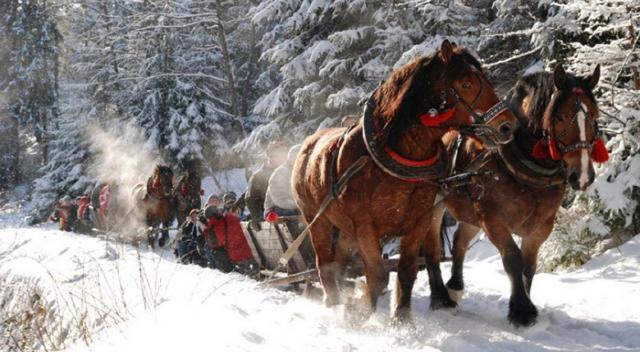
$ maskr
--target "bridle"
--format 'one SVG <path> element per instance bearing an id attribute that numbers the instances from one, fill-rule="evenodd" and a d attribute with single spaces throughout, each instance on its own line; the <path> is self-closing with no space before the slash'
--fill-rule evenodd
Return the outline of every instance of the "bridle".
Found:
<path id="1" fill-rule="evenodd" d="M 411 160 L 403 157 L 386 145 L 386 138 L 390 130 L 391 120 L 387 121 L 380 129 L 373 115 L 376 105 L 374 97 L 376 90 L 370 96 L 366 103 L 363 114 L 363 135 L 366 147 L 374 162 L 387 173 L 397 178 L 411 182 L 430 182 L 446 175 L 447 154 L 446 150 L 440 146 L 430 158 L 423 160 Z M 479 72 L 473 71 L 480 83 L 480 89 L 470 104 L 464 99 L 454 87 L 440 91 L 441 102 L 438 109 L 432 108 L 427 112 L 418 116 L 420 123 L 426 127 L 440 129 L 457 129 L 462 133 L 471 133 L 476 135 L 497 133 L 494 128 L 485 124 L 509 108 L 504 101 L 500 101 L 480 115 L 474 108 L 482 95 L 484 88 L 484 82 L 479 76 Z M 471 126 L 453 126 L 446 123 L 454 114 L 458 104 L 462 105 L 467 111 L 473 120 Z M 447 96 L 452 96 L 455 102 L 447 109 Z"/>
<path id="2" fill-rule="evenodd" d="M 573 115 L 568 125 L 559 133 L 552 137 L 554 138 L 562 155 L 578 150 L 586 149 L 591 152 L 592 146 L 596 139 L 600 137 L 597 123 L 588 118 L 589 114 L 584 108 L 583 104 L 581 103 L 580 99 L 576 99 Z M 581 111 L 586 118 L 593 132 L 593 136 L 591 141 L 579 141 L 566 146 L 559 140 L 569 133 L 571 127 L 575 125 L 577 121 L 578 115 Z M 555 133 L 555 119 L 552 118 L 551 127 L 552 133 Z M 544 130 L 543 135 L 548 133 Z"/>
<path id="3" fill-rule="evenodd" d="M 451 86 L 449 89 L 440 91 L 440 96 L 441 102 L 438 110 L 432 108 L 426 113 L 419 116 L 419 119 L 424 126 L 428 127 L 451 128 L 456 127 L 463 132 L 474 132 L 478 130 L 494 129 L 487 124 L 504 111 L 508 109 L 508 105 L 505 101 L 501 100 L 481 114 L 478 113 L 475 107 L 484 91 L 484 81 L 476 70 L 472 70 L 480 85 L 480 89 L 470 104 L 464 99 L 455 87 Z M 472 122 L 470 126 L 453 126 L 442 123 L 452 117 L 458 104 L 460 104 L 470 115 Z M 446 109 L 447 101 L 447 96 L 453 96 L 454 103 L 451 108 Z M 444 73 L 440 78 L 444 80 Z M 441 116 L 446 116 L 446 119 Z"/>
<path id="4" fill-rule="evenodd" d="M 542 139 L 537 142 L 533 153 L 536 158 L 542 159 L 548 156 L 557 161 L 563 158 L 564 155 L 579 150 L 586 150 L 591 152 L 595 162 L 604 162 L 608 157 L 597 122 L 589 118 L 589 114 L 582 104 L 581 99 L 576 98 L 573 114 L 568 124 L 558 133 L 555 133 L 555 119 L 551 116 L 550 128 L 542 130 Z M 577 123 L 579 113 L 583 113 L 588 125 L 593 130 L 593 135 L 590 141 L 579 141 L 566 145 L 559 140 L 568 134 L 573 126 Z M 579 95 L 585 94 L 582 88 L 573 88 L 572 92 Z M 546 146 L 548 146 L 548 154 L 546 151 Z M 561 94 L 557 91 L 556 94 Z"/>

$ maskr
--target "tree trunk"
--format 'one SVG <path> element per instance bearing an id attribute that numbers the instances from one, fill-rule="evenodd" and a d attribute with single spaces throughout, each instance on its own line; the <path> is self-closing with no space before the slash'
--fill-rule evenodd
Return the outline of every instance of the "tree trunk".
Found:
<path id="1" fill-rule="evenodd" d="M 251 27 L 250 48 L 251 47 L 249 55 L 247 75 L 243 83 L 242 92 L 249 92 L 251 88 L 250 83 L 255 73 L 254 68 L 257 65 L 258 49 L 256 44 L 257 40 L 255 30 L 255 25 L 252 24 Z M 241 108 L 242 116 L 248 116 L 248 95 L 243 95 L 242 99 Z"/>
<path id="2" fill-rule="evenodd" d="M 217 25 L 219 42 L 223 56 L 223 64 L 231 97 L 231 103 L 232 113 L 236 121 L 235 127 L 240 136 L 244 137 L 245 133 L 239 116 L 237 93 L 231 65 L 231 61 L 226 41 L 226 37 L 224 29 L 222 14 L 223 12 L 222 6 L 220 0 L 216 0 Z"/>

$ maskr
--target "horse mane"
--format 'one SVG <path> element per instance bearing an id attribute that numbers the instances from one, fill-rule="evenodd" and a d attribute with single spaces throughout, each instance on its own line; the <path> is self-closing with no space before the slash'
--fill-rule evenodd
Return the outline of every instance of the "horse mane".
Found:
<path id="1" fill-rule="evenodd" d="M 454 45 L 452 57 L 446 65 L 438 54 L 439 50 L 431 55 L 419 57 L 393 71 L 390 75 L 378 88 L 373 97 L 376 104 L 374 115 L 383 121 L 383 125 L 391 124 L 389 135 L 396 136 L 410 124 L 417 122 L 417 116 L 425 112 L 429 109 L 440 105 L 440 99 L 439 92 L 435 92 L 430 83 L 430 77 L 451 81 L 455 79 L 470 65 L 482 72 L 482 68 L 479 61 L 462 47 Z"/>
<path id="2" fill-rule="evenodd" d="M 593 92 L 586 79 L 567 73 L 565 85 L 560 91 L 558 95 L 553 99 L 553 95 L 555 91 L 553 74 L 549 72 L 536 72 L 522 77 L 517 83 L 513 90 L 513 95 L 511 101 L 512 111 L 516 112 L 520 111 L 520 105 L 525 98 L 531 97 L 527 111 L 524 111 L 524 116 L 517 116 L 523 120 L 528 121 L 528 129 L 535 134 L 539 134 L 542 128 L 545 112 L 550 104 L 554 104 L 551 107 L 552 116 L 554 116 L 559 106 L 568 96 L 572 94 L 574 88 L 580 88 L 593 103 L 597 105 Z"/>

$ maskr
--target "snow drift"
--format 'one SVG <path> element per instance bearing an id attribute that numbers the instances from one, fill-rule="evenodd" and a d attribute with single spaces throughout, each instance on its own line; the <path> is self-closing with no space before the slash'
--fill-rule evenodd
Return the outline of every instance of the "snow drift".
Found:
<path id="1" fill-rule="evenodd" d="M 0 334 L 0 345 L 12 348 L 61 349 L 101 351 L 151 350 L 155 351 L 178 350 L 266 351 L 294 350 L 303 347 L 309 351 L 405 351 L 409 350 L 432 351 L 537 351 L 541 350 L 610 351 L 640 350 L 640 310 L 636 302 L 640 292 L 640 238 L 635 238 L 616 251 L 609 251 L 577 271 L 538 275 L 533 283 L 532 298 L 540 310 L 538 325 L 528 329 L 515 329 L 508 324 L 506 317 L 509 293 L 508 281 L 502 269 L 500 258 L 490 244 L 482 242 L 472 248 L 466 266 L 467 294 L 456 311 L 428 311 L 429 293 L 426 275 L 420 272 L 414 293 L 414 325 L 395 327 L 388 318 L 389 294 L 383 297 L 378 313 L 362 327 L 349 326 L 343 318 L 345 308 L 327 309 L 317 302 L 286 292 L 264 287 L 240 275 L 175 264 L 169 251 L 155 253 L 100 239 L 46 229 L 0 229 L 0 320 L 4 322 Z"/>

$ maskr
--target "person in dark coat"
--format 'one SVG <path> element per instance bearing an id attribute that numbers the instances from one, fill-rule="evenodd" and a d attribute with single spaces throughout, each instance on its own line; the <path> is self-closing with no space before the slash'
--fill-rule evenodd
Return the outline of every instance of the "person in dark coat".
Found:
<path id="1" fill-rule="evenodd" d="M 283 142 L 279 141 L 274 141 L 269 144 L 266 154 L 267 158 L 266 162 L 249 178 L 248 188 L 245 194 L 245 203 L 251 215 L 250 226 L 256 230 L 260 230 L 260 223 L 263 219 L 265 198 L 268 186 L 269 179 L 276 168 L 286 161 L 287 149 Z"/>
<path id="2" fill-rule="evenodd" d="M 198 240 L 204 231 L 205 225 L 200 221 L 199 217 L 200 209 L 192 209 L 187 218 L 180 227 L 180 236 L 176 243 L 176 253 L 178 261 L 184 264 L 197 263 L 199 262 L 197 247 Z"/>

